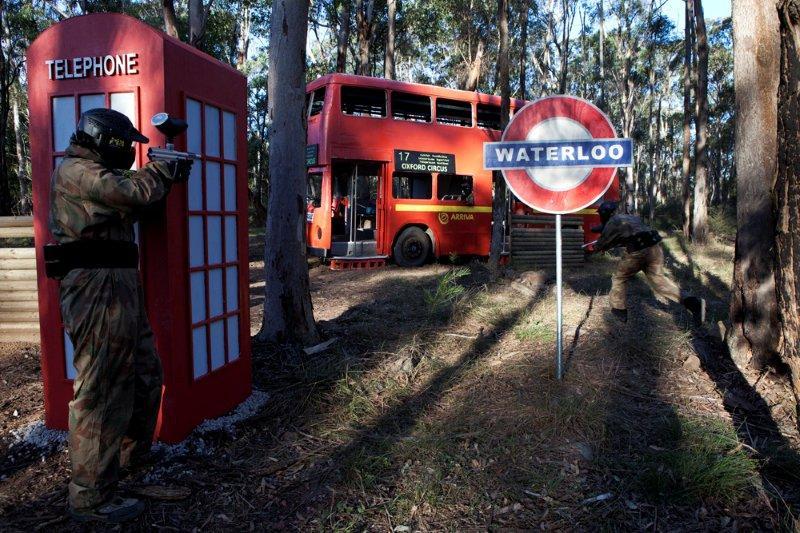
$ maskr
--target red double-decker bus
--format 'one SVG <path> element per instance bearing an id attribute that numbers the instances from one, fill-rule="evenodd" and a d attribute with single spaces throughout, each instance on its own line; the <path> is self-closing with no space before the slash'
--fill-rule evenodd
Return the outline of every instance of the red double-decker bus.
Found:
<path id="1" fill-rule="evenodd" d="M 306 154 L 308 170 L 307 243 L 310 253 L 322 257 L 351 259 L 392 257 L 401 266 L 419 266 L 431 258 L 456 254 L 460 256 L 489 256 L 493 189 L 491 172 L 483 169 L 483 143 L 500 139 L 500 97 L 427 85 L 343 74 L 330 74 L 316 80 L 307 86 L 308 133 Z M 511 100 L 511 114 L 528 102 Z"/>

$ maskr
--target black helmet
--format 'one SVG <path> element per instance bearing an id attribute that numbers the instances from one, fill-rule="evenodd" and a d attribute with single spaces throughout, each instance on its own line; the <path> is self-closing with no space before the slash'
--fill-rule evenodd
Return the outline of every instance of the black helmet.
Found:
<path id="1" fill-rule="evenodd" d="M 618 203 L 614 201 L 603 201 L 598 208 L 598 213 L 604 226 L 617 210 L 618 207 Z"/>
<path id="2" fill-rule="evenodd" d="M 90 148 L 98 152 L 105 164 L 112 168 L 127 169 L 131 167 L 135 158 L 135 152 L 131 145 L 135 142 L 148 143 L 149 139 L 140 133 L 133 125 L 129 118 L 118 111 L 102 108 L 96 108 L 86 111 L 81 116 L 73 140 L 77 144 Z"/>

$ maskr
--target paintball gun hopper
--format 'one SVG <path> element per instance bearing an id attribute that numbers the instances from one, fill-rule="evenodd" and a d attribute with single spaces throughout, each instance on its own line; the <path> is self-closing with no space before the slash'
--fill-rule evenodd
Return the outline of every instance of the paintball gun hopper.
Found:
<path id="1" fill-rule="evenodd" d="M 157 128 L 166 138 L 165 148 L 148 148 L 148 156 L 151 161 L 166 161 L 189 160 L 200 159 L 200 155 L 195 153 L 178 151 L 174 149 L 174 138 L 184 133 L 188 127 L 188 123 L 184 120 L 179 118 L 171 117 L 166 113 L 161 112 L 153 116 L 150 123 Z"/>

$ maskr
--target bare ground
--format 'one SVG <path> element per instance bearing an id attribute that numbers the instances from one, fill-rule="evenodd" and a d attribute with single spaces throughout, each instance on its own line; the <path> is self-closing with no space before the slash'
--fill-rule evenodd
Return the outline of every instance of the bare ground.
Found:
<path id="1" fill-rule="evenodd" d="M 556 530 L 791 530 L 799 507 L 800 447 L 794 408 L 783 379 L 773 374 L 743 375 L 729 360 L 713 329 L 691 330 L 688 315 L 677 306 L 656 300 L 642 279 L 631 287 L 631 320 L 622 326 L 607 315 L 607 297 L 614 258 L 596 258 L 582 269 L 567 273 L 565 280 L 566 375 L 562 382 L 554 379 L 554 301 L 551 276 L 545 272 L 514 274 L 492 284 L 482 264 L 472 264 L 462 273 L 442 264 L 409 271 L 393 267 L 373 271 L 333 272 L 321 266 L 310 271 L 316 315 L 327 337 L 338 339 L 329 351 L 308 359 L 292 346 L 254 345 L 254 386 L 271 394 L 265 409 L 238 427 L 236 432 L 206 435 L 187 453 L 164 457 L 154 468 L 129 475 L 122 485 L 133 492 L 154 484 L 176 489 L 149 500 L 146 514 L 124 530 L 315 530 L 374 531 L 543 529 Z M 80 530 L 63 515 L 68 468 L 64 449 L 8 449 L 9 433 L 43 416 L 37 347 L 30 345 L 0 345 L 0 530 Z M 685 286 L 710 299 L 711 323 L 726 316 L 733 248 L 721 241 L 699 251 L 674 238 L 666 240 L 669 271 Z M 262 263 L 251 263 L 253 332 L 261 321 Z"/>

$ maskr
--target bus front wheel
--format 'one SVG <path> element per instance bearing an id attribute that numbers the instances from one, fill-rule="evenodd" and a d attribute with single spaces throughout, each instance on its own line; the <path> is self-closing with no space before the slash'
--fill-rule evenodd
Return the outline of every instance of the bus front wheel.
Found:
<path id="1" fill-rule="evenodd" d="M 397 264 L 404 267 L 417 267 L 423 265 L 426 261 L 431 251 L 431 243 L 427 234 L 420 227 L 408 227 L 399 236 L 396 241 L 393 251 L 394 258 Z"/>

